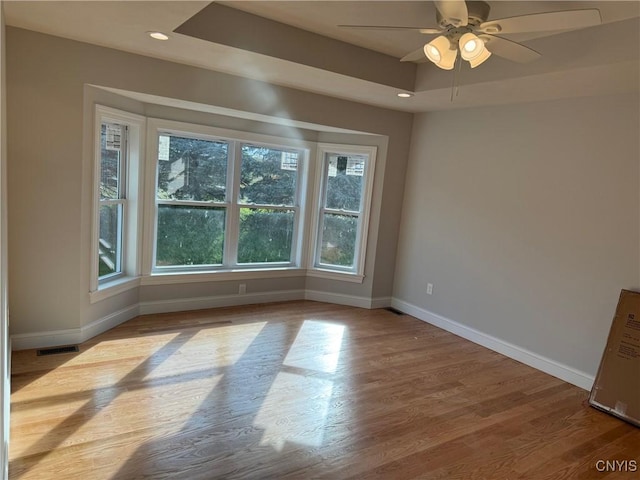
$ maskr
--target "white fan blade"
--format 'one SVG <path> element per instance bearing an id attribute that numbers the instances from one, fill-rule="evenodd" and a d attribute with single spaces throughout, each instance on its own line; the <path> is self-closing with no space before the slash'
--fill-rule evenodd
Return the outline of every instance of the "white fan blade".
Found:
<path id="1" fill-rule="evenodd" d="M 468 25 L 468 9 L 464 0 L 442 0 L 440 1 L 434 1 L 435 6 L 445 20 L 452 25 L 456 27 Z"/>
<path id="2" fill-rule="evenodd" d="M 389 30 L 406 31 L 408 30 L 417 31 L 423 34 L 436 34 L 441 33 L 441 30 L 436 28 L 423 27 L 405 26 L 396 26 L 374 25 L 338 25 L 339 28 L 359 29 L 366 30 Z"/>
<path id="3" fill-rule="evenodd" d="M 491 53 L 515 62 L 526 63 L 533 61 L 541 57 L 539 53 L 521 44 L 496 36 L 483 34 L 479 36 L 485 42 L 485 46 Z"/>
<path id="4" fill-rule="evenodd" d="M 548 31 L 575 29 L 587 27 L 601 24 L 601 18 L 599 10 L 595 9 L 586 9 L 582 10 L 574 10 L 525 15 L 488 21 L 479 25 L 477 31 L 490 34 L 499 33 L 503 34 Z"/>
<path id="5" fill-rule="evenodd" d="M 400 61 L 403 62 L 421 62 L 425 60 L 427 60 L 427 58 L 424 52 L 424 48 L 422 46 L 421 48 L 414 51 L 404 56 Z"/>

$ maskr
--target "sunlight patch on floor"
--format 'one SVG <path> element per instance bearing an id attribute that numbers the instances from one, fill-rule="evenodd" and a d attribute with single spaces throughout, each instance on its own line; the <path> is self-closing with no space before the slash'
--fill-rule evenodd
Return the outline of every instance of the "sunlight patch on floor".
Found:
<path id="1" fill-rule="evenodd" d="M 287 442 L 313 446 L 321 446 L 333 391 L 333 380 L 280 371 L 277 375 L 254 421 L 256 427 L 264 429 L 260 445 L 270 445 L 278 451 L 282 450 Z M 302 325 L 282 365 L 291 367 L 329 374 L 334 373 L 338 366 L 345 326 L 321 321 L 307 320 Z"/>
<path id="2" fill-rule="evenodd" d="M 156 366 L 145 376 L 145 380 L 161 379 L 168 376 L 182 375 L 214 365 L 218 368 L 234 365 L 243 355 L 265 326 L 267 322 L 258 322 L 239 326 L 220 327 L 213 330 L 202 330 L 196 333 L 172 355 Z M 189 355 L 184 355 L 182 351 L 190 351 Z M 203 347 L 198 347 L 199 342 Z"/>
<path id="3" fill-rule="evenodd" d="M 270 445 L 278 451 L 282 450 L 286 442 L 291 442 L 311 446 L 318 446 L 322 445 L 325 424 L 333 389 L 333 382 L 329 380 L 303 376 L 280 371 L 277 376 L 254 421 L 256 427 L 264 429 L 264 433 L 261 440 L 260 445 Z"/>
<path id="4" fill-rule="evenodd" d="M 145 357 L 122 360 L 117 364 L 114 360 L 113 365 L 106 362 L 98 369 L 72 368 L 61 382 L 61 372 L 65 371 L 66 365 L 58 367 L 34 380 L 24 387 L 14 392 L 11 397 L 12 405 L 20 405 L 21 409 L 29 408 L 29 405 L 34 405 L 34 408 L 40 408 L 37 402 L 48 404 L 54 401 L 67 402 L 66 395 L 81 397 L 84 391 L 90 395 L 93 391 L 112 388 L 131 372 L 145 362 Z M 122 372 L 122 365 L 126 361 L 129 368 L 125 376 Z M 47 392 L 56 391 L 54 399 Z"/>
<path id="5" fill-rule="evenodd" d="M 180 383 L 178 396 L 176 393 L 176 384 L 169 383 L 151 388 L 135 389 L 114 393 L 114 397 L 109 399 L 100 399 L 78 400 L 57 408 L 64 408 L 57 424 L 29 425 L 29 434 L 23 429 L 20 442 L 13 442 L 11 446 L 11 456 L 15 458 L 24 456 L 53 447 L 69 447 L 96 442 L 109 443 L 110 438 L 136 431 L 152 426 L 164 435 L 170 435 L 180 431 L 184 424 L 188 422 L 223 376 L 221 374 L 204 379 L 200 378 Z M 21 423 L 23 418 L 16 418 L 16 424 Z"/>
<path id="6" fill-rule="evenodd" d="M 283 363 L 284 365 L 318 371 L 326 373 L 335 373 L 337 368 L 345 329 L 344 325 L 312 320 L 307 320 L 303 324 Z"/>

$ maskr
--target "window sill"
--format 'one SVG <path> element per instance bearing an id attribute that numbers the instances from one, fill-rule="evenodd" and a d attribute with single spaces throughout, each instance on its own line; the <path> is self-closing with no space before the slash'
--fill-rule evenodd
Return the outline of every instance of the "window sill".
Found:
<path id="1" fill-rule="evenodd" d="M 322 278 L 340 281 L 343 281 L 362 284 L 365 276 L 363 274 L 359 274 L 348 272 L 341 272 L 333 270 L 321 269 L 317 268 L 307 270 L 307 276 L 312 277 Z"/>
<path id="2" fill-rule="evenodd" d="M 96 303 L 122 293 L 139 286 L 140 284 L 140 277 L 122 277 L 115 280 L 101 284 L 97 290 L 90 293 L 90 303 Z"/>
<path id="3" fill-rule="evenodd" d="M 302 277 L 307 276 L 356 283 L 362 283 L 365 275 L 320 269 L 305 269 L 297 267 L 284 267 L 269 269 L 253 269 L 187 272 L 153 273 L 147 276 L 137 277 L 125 277 L 100 285 L 99 289 L 90 293 L 90 303 L 93 304 L 122 293 L 139 286 L 180 284 L 246 280 L 295 277 Z"/>
<path id="4" fill-rule="evenodd" d="M 301 277 L 308 273 L 306 270 L 296 267 L 285 267 L 281 268 L 261 269 L 246 269 L 192 272 L 181 272 L 153 273 L 140 279 L 140 285 L 159 285 L 224 281 L 244 280 L 270 278 Z"/>

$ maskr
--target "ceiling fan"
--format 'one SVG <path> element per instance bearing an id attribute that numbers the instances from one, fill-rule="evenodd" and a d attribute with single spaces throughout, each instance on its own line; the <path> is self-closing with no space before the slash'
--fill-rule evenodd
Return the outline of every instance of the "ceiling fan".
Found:
<path id="1" fill-rule="evenodd" d="M 427 35 L 439 35 L 427 43 L 423 47 L 404 56 L 401 60 L 419 62 L 426 58 L 442 69 L 449 70 L 454 68 L 459 51 L 460 57 L 470 63 L 472 69 L 485 62 L 493 54 L 517 62 L 526 63 L 541 57 L 539 53 L 521 44 L 496 35 L 518 33 L 577 29 L 601 24 L 600 12 L 596 9 L 586 9 L 548 12 L 518 16 L 494 20 L 488 20 L 491 5 L 483 1 L 446 0 L 435 2 L 437 27 L 374 25 L 338 25 L 343 28 L 412 31 Z"/>

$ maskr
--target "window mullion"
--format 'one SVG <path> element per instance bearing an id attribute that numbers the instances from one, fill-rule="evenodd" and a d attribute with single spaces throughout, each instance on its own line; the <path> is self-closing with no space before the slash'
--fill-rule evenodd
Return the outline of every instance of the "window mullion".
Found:
<path id="1" fill-rule="evenodd" d="M 99 202 L 101 206 L 119 205 L 123 205 L 126 204 L 127 200 L 125 199 L 100 199 Z"/>
<path id="2" fill-rule="evenodd" d="M 120 163 L 119 167 L 120 171 L 119 176 L 119 190 L 118 194 L 120 199 L 126 199 L 128 196 L 128 187 L 127 189 L 128 181 L 127 169 L 128 167 L 128 133 L 129 129 L 125 126 L 122 126 L 123 132 L 120 148 Z"/>
<path id="3" fill-rule="evenodd" d="M 157 205 L 184 206 L 201 207 L 208 208 L 223 207 L 223 208 L 227 206 L 227 204 L 223 202 L 204 202 L 200 201 L 180 200 L 157 199 Z"/>
<path id="4" fill-rule="evenodd" d="M 322 233 L 324 228 L 326 205 L 328 173 L 329 165 L 325 158 L 324 152 L 322 153 L 322 169 L 321 178 L 319 179 L 320 185 L 319 213 L 317 221 L 317 229 L 315 235 L 315 251 L 313 261 L 313 266 L 318 266 L 320 263 L 322 247 Z"/>
<path id="5" fill-rule="evenodd" d="M 262 209 L 268 210 L 287 211 L 296 211 L 300 208 L 294 205 L 289 206 L 283 205 L 256 204 L 239 204 L 239 208 Z"/>
<path id="6" fill-rule="evenodd" d="M 337 209 L 332 209 L 324 207 L 321 210 L 322 214 L 330 214 L 346 216 L 354 217 L 358 218 L 361 214 L 362 213 L 356 211 L 352 211 Z"/>
<path id="7" fill-rule="evenodd" d="M 237 266 L 237 262 L 239 235 L 239 207 L 238 203 L 240 191 L 242 150 L 239 142 L 232 142 L 232 152 L 230 153 L 231 165 L 231 170 L 228 181 L 230 185 L 228 196 L 229 207 L 228 211 L 227 232 L 225 240 L 225 265 L 229 267 Z"/>

